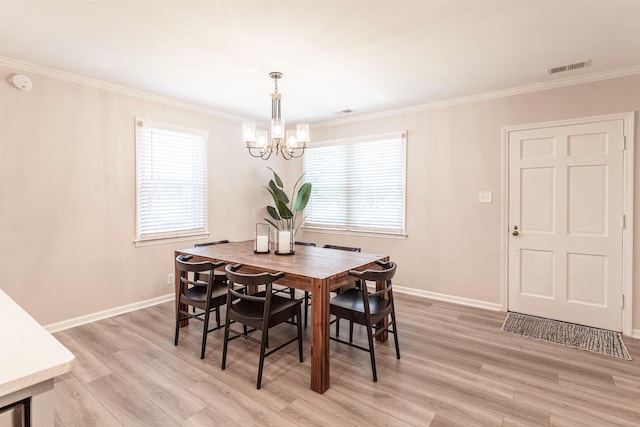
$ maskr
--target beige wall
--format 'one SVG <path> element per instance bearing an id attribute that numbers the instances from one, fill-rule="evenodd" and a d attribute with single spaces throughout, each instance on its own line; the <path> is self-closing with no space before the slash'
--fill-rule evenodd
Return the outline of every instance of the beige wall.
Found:
<path id="1" fill-rule="evenodd" d="M 318 141 L 408 129 L 407 200 L 407 239 L 403 240 L 346 236 L 305 232 L 304 239 L 322 244 L 327 243 L 361 246 L 365 251 L 389 254 L 399 265 L 396 284 L 421 290 L 496 304 L 501 304 L 501 215 L 502 127 L 506 126 L 640 110 L 640 76 L 631 76 L 479 102 L 367 121 L 313 128 L 313 140 Z M 640 173 L 636 172 L 635 204 L 636 243 L 640 234 Z M 634 285 L 634 329 L 640 328 L 640 290 L 636 279 Z M 493 191 L 494 204 L 478 204 L 478 193 L 482 190 Z M 639 271 L 640 261 L 636 261 L 634 270 Z M 640 124 L 636 118 L 636 136 Z M 636 148 L 636 165 L 640 153 Z M 639 259 L 636 245 L 636 260 Z"/>
<path id="2" fill-rule="evenodd" d="M 166 285 L 167 273 L 173 272 L 173 250 L 194 245 L 194 240 L 135 248 L 135 165 L 134 120 L 136 116 L 208 130 L 210 134 L 208 146 L 209 228 L 211 239 L 247 239 L 253 236 L 256 221 L 261 218 L 266 194 L 261 186 L 270 174 L 265 166 L 279 164 L 251 158 L 240 141 L 240 123 L 163 104 L 31 73 L 34 89 L 29 92 L 20 91 L 7 84 L 7 75 L 20 71 L 0 66 L 0 287 L 43 324 L 49 324 L 169 294 L 174 287 Z"/>
<path id="3" fill-rule="evenodd" d="M 212 239 L 251 239 L 255 223 L 265 214 L 266 194 L 261 186 L 271 177 L 266 165 L 276 168 L 290 186 L 301 172 L 301 160 L 281 162 L 252 159 L 238 140 L 240 123 L 197 112 L 30 73 L 35 85 L 31 92 L 22 92 L 6 84 L 7 75 L 21 70 L 0 67 L 0 287 L 45 325 L 165 295 L 173 289 L 166 284 L 166 274 L 172 271 L 172 250 L 194 244 L 190 241 L 135 248 L 135 191 L 134 116 L 144 117 L 209 130 L 209 227 Z M 640 106 L 640 75 L 396 116 L 388 119 L 312 128 L 315 141 L 408 129 L 407 226 L 408 237 L 401 240 L 304 232 L 299 240 L 362 246 L 364 251 L 386 253 L 399 263 L 397 285 L 495 304 L 501 303 L 500 277 L 501 205 L 501 130 L 503 126 L 639 110 Z M 640 289 L 634 280 L 634 329 L 640 329 Z M 494 191 L 494 204 L 478 204 L 479 190 Z M 636 194 L 636 237 L 640 232 L 640 196 Z M 636 174 L 636 193 L 640 192 L 640 173 Z"/>

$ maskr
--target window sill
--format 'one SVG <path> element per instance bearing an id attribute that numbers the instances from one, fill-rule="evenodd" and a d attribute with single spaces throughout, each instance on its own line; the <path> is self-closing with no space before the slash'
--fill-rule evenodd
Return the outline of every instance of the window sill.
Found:
<path id="1" fill-rule="evenodd" d="M 198 233 L 194 234 L 184 235 L 169 237 L 160 237 L 141 240 L 134 240 L 135 247 L 142 247 L 180 242 L 185 241 L 189 241 L 198 240 L 202 238 L 208 237 L 211 233 L 205 232 L 203 233 Z"/>
<path id="2" fill-rule="evenodd" d="M 377 232 L 373 231 L 357 230 L 330 228 L 302 226 L 301 228 L 306 232 L 312 233 L 329 234 L 348 236 L 354 236 L 389 239 L 400 239 L 405 240 L 409 235 L 405 233 Z"/>

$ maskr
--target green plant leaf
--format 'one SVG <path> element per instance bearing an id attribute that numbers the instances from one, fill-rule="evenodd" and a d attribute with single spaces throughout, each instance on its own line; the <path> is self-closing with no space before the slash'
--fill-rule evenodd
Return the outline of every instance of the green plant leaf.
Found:
<path id="1" fill-rule="evenodd" d="M 298 179 L 294 185 L 293 190 L 295 194 L 295 190 L 300 182 L 301 182 L 304 176 L 304 172 Z"/>
<path id="2" fill-rule="evenodd" d="M 280 202 L 285 204 L 289 203 L 289 199 L 285 192 L 280 188 L 277 185 L 273 180 L 269 180 L 269 187 L 273 193 L 272 196 L 274 196 L 274 200 L 276 203 Z"/>
<path id="3" fill-rule="evenodd" d="M 280 189 L 284 188 L 283 182 L 276 172 L 272 169 L 273 168 L 268 167 L 273 173 L 275 181 L 275 182 Z"/>
<path id="4" fill-rule="evenodd" d="M 287 205 L 281 201 L 278 201 L 276 204 L 277 209 L 281 219 L 285 220 L 293 218 L 293 214 Z"/>
<path id="5" fill-rule="evenodd" d="M 295 204 L 294 202 L 293 210 L 298 212 L 304 210 L 307 205 L 310 198 L 312 187 L 312 183 L 304 183 L 300 188 L 296 197 Z"/>
<path id="6" fill-rule="evenodd" d="M 278 213 L 276 209 L 272 206 L 267 206 L 267 211 L 270 216 L 275 220 L 277 221 L 281 220 L 281 218 Z"/>

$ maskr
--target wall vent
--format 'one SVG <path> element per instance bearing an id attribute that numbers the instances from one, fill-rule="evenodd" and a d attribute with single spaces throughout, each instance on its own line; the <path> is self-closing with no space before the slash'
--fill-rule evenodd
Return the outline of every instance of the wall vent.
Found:
<path id="1" fill-rule="evenodd" d="M 569 71 L 584 68 L 591 66 L 591 59 L 583 61 L 566 65 L 550 68 L 547 71 L 549 75 L 557 73 Z"/>

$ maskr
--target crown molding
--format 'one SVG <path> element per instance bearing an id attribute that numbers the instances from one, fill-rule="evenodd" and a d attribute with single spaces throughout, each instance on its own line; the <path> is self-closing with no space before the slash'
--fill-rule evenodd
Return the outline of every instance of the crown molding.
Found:
<path id="1" fill-rule="evenodd" d="M 367 113 L 340 118 L 311 122 L 314 128 L 319 128 L 393 117 L 465 104 L 546 90 L 633 75 L 640 74 L 640 65 L 613 70 L 571 77 L 533 84 L 441 101 L 379 112 Z M 141 91 L 78 75 L 61 71 L 51 68 L 33 64 L 0 55 L 0 66 L 12 68 L 82 85 L 162 104 L 238 122 L 251 121 L 250 119 L 200 105 L 187 102 L 172 98 Z"/>
<path id="2" fill-rule="evenodd" d="M 460 105 L 465 104 L 523 94 L 604 80 L 640 74 L 640 65 L 613 70 L 571 77 L 545 82 L 536 83 L 507 89 L 494 91 L 442 101 L 417 105 L 415 106 L 371 113 L 365 113 L 348 117 L 325 120 L 311 123 L 314 128 L 319 128 L 360 122 L 365 121 L 382 119 Z"/>
<path id="3" fill-rule="evenodd" d="M 61 71 L 55 69 L 29 63 L 7 57 L 0 56 L 0 66 L 17 69 L 23 72 L 29 72 L 52 78 L 70 82 L 119 94 L 183 109 L 195 112 L 209 115 L 224 119 L 240 122 L 247 121 L 248 119 L 204 106 L 183 101 L 177 99 L 149 93 L 78 75 Z"/>

